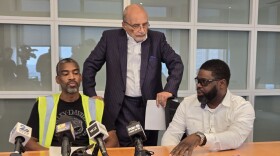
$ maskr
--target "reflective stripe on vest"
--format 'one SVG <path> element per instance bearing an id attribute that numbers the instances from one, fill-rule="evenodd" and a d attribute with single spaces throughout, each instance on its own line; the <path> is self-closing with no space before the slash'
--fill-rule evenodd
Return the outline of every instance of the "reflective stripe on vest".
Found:
<path id="1" fill-rule="evenodd" d="M 57 107 L 59 99 L 60 94 L 55 94 L 51 96 L 41 97 L 38 98 L 38 102 L 39 122 L 39 143 L 45 147 L 49 147 L 51 144 L 54 133 L 56 121 L 57 111 Z M 95 120 L 101 122 L 104 108 L 104 104 L 102 100 L 95 100 L 86 96 L 81 94 L 82 98 L 82 104 L 86 121 L 87 128 L 89 125 L 90 121 Z M 89 144 L 95 143 L 89 139 L 90 140 Z"/>

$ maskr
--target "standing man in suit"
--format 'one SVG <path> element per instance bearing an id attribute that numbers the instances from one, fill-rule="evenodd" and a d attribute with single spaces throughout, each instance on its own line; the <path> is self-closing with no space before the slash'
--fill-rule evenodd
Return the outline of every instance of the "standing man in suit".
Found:
<path id="1" fill-rule="evenodd" d="M 102 98 L 96 95 L 95 87 L 96 83 L 95 78 L 97 73 L 106 61 L 106 85 L 104 98 L 105 104 L 104 116 L 103 119 L 109 118 L 113 119 L 114 124 L 117 131 L 117 135 L 121 146 L 134 146 L 127 133 L 126 126 L 132 121 L 139 121 L 144 128 L 145 120 L 145 112 L 147 100 L 156 99 L 158 105 L 165 107 L 168 98 L 177 96 L 177 92 L 183 75 L 183 64 L 180 57 L 170 46 L 167 42 L 164 34 L 160 32 L 149 30 L 149 26 L 148 15 L 142 6 L 138 4 L 133 4 L 126 7 L 123 13 L 122 29 L 110 30 L 104 32 L 99 42 L 84 63 L 83 74 L 83 88 L 84 94 L 94 98 Z M 158 131 L 150 131 L 146 130 L 147 141 L 143 142 L 145 146 L 153 146 L 157 145 Z M 168 74 L 166 86 L 162 87 L 161 73 L 162 67 L 161 63 L 165 63 L 168 69 Z"/>

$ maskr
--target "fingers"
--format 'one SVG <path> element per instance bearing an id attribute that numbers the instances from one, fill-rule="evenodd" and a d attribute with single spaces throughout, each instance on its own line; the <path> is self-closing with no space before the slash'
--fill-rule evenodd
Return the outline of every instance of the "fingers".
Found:
<path id="1" fill-rule="evenodd" d="M 94 99 L 98 99 L 103 101 L 103 97 L 99 96 L 95 96 L 91 97 Z"/>
<path id="2" fill-rule="evenodd" d="M 170 156 L 182 156 L 186 153 L 188 153 L 187 156 L 191 156 L 194 149 L 194 147 L 192 146 L 184 146 L 186 147 L 182 147 L 175 149 L 175 148 L 171 151 Z"/>
<path id="3" fill-rule="evenodd" d="M 191 156 L 193 151 L 195 147 L 193 146 L 191 146 L 188 151 L 188 156 Z"/>
<path id="4" fill-rule="evenodd" d="M 157 106 L 159 107 L 160 106 L 165 107 L 166 105 L 166 100 L 162 99 L 158 99 L 160 100 L 157 100 Z"/>
<path id="5" fill-rule="evenodd" d="M 156 100 L 156 103 L 159 108 L 160 104 L 163 108 L 164 107 L 166 106 L 167 99 L 160 97 L 159 96 Z"/>
<path id="6" fill-rule="evenodd" d="M 193 152 L 193 151 L 197 146 L 198 145 L 197 136 L 194 134 L 191 135 L 184 139 L 170 152 L 171 156 L 183 156 L 186 152 L 187 154 L 187 156 L 191 156 Z"/>
<path id="7" fill-rule="evenodd" d="M 159 107 L 161 105 L 162 101 L 160 94 L 159 93 L 157 94 L 156 103 L 157 107 Z"/>
<path id="8" fill-rule="evenodd" d="M 161 104 L 162 107 L 165 107 L 167 102 L 168 98 L 172 96 L 172 94 L 168 92 L 161 92 L 157 94 L 156 103 L 158 108 Z"/>
<path id="9" fill-rule="evenodd" d="M 189 151 L 190 146 L 184 144 L 184 145 L 181 144 L 180 146 L 180 144 L 174 148 L 171 152 L 170 154 L 173 156 L 182 156 L 187 152 Z"/>

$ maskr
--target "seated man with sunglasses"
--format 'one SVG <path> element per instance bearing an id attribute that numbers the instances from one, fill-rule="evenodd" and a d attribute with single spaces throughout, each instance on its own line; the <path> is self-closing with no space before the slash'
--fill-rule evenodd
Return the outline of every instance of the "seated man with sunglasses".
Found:
<path id="1" fill-rule="evenodd" d="M 230 70 L 228 66 L 224 61 L 217 59 L 205 61 L 200 68 L 196 78 L 195 78 L 197 94 L 185 98 L 178 107 L 173 119 L 163 136 L 162 141 L 162 145 L 175 145 L 176 147 L 169 153 L 173 156 L 178 156 L 187 153 L 188 156 L 191 156 L 195 147 L 200 146 L 207 147 L 210 151 L 215 151 L 233 149 L 237 148 L 242 145 L 251 132 L 253 127 L 253 123 L 255 118 L 255 113 L 251 103 L 240 97 L 231 93 L 228 88 L 230 77 Z M 185 132 L 188 136 L 180 142 L 180 139 Z"/>

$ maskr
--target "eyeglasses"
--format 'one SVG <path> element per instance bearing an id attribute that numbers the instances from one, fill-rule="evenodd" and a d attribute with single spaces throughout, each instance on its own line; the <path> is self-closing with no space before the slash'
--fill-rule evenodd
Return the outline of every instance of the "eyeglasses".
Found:
<path id="1" fill-rule="evenodd" d="M 143 29 L 147 29 L 150 25 L 149 22 L 147 22 L 141 25 L 142 24 L 136 24 L 132 25 L 125 21 L 123 22 L 125 23 L 131 27 L 135 30 L 139 30 L 142 26 Z"/>
<path id="2" fill-rule="evenodd" d="M 202 85 L 200 86 L 204 86 L 204 87 L 209 85 L 211 83 L 215 81 L 219 81 L 221 79 L 211 79 L 199 78 L 197 77 L 194 79 L 197 85 L 198 83 Z"/>

